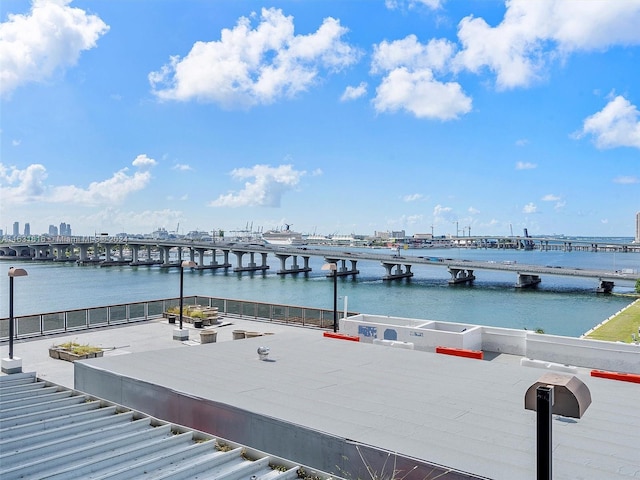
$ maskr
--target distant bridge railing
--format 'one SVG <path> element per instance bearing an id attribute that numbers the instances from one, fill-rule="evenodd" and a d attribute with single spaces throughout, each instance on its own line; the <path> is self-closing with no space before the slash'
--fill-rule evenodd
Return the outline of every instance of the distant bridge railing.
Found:
<path id="1" fill-rule="evenodd" d="M 159 319 L 169 308 L 179 306 L 179 298 L 164 299 L 139 302 L 20 316 L 14 316 L 15 326 L 15 339 L 20 339 L 85 330 L 89 329 L 133 323 Z M 333 310 L 296 306 L 202 296 L 184 296 L 184 306 L 195 305 L 211 307 L 218 307 L 219 314 L 228 317 L 249 318 L 258 320 L 326 329 L 333 328 Z M 1 318 L 0 323 L 0 341 L 9 341 L 9 318 Z M 349 311 L 349 315 L 357 314 Z"/>

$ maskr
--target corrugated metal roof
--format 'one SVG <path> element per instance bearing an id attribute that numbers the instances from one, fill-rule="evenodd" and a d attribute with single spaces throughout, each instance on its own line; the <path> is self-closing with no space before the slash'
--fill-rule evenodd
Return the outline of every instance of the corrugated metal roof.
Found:
<path id="1" fill-rule="evenodd" d="M 97 398 L 38 379 L 33 372 L 0 377 L 0 468 L 3 480 L 18 478 L 81 479 L 123 479 L 144 477 L 150 479 L 207 479 L 234 480 L 242 478 L 257 480 L 286 480 L 299 477 L 300 465 L 197 431 L 188 429 Z"/>

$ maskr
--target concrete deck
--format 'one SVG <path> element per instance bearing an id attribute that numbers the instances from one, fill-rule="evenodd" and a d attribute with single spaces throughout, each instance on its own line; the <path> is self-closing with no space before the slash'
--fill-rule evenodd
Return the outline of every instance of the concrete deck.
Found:
<path id="1" fill-rule="evenodd" d="M 190 342 L 173 341 L 173 331 L 177 326 L 168 324 L 166 319 L 161 319 L 110 327 L 100 328 L 19 340 L 14 342 L 14 357 L 23 358 L 23 372 L 36 372 L 39 378 L 70 388 L 74 388 L 74 367 L 72 363 L 51 358 L 48 352 L 50 346 L 71 341 L 103 348 L 105 357 L 159 350 L 182 348 L 199 345 L 201 329 L 195 329 L 191 324 L 183 323 L 183 327 L 189 331 Z M 232 330 L 256 331 L 266 333 L 280 333 L 293 330 L 299 331 L 299 335 L 317 336 L 319 331 L 312 329 L 273 323 L 240 319 L 229 319 L 221 317 L 221 326 L 207 327 L 217 330 L 217 342 L 224 342 L 233 340 Z M 8 342 L 3 342 L 0 348 L 0 358 L 8 357 Z"/>
<path id="2" fill-rule="evenodd" d="M 182 343 L 172 339 L 173 325 L 157 321 L 15 343 L 15 354 L 23 358 L 23 371 L 37 371 L 40 377 L 63 385 L 74 386 L 73 364 L 48 358 L 48 346 L 70 340 L 109 348 L 103 358 L 81 362 L 81 386 L 91 386 L 91 393 L 119 403 L 137 395 L 142 404 L 130 406 L 177 423 L 189 426 L 189 422 L 222 430 L 243 415 L 249 419 L 236 439 L 221 431 L 219 435 L 330 472 L 337 463 L 332 458 L 326 468 L 278 449 L 298 447 L 302 453 L 323 457 L 323 439 L 308 445 L 311 433 L 360 445 L 369 445 L 488 478 L 516 480 L 535 478 L 535 413 L 524 409 L 524 394 L 546 371 L 520 365 L 520 358 L 509 355 L 490 356 L 489 362 L 324 338 L 320 330 L 247 320 L 231 319 L 232 325 L 218 328 L 217 344 Z M 594 402 L 581 420 L 553 418 L 554 475 L 555 479 L 619 479 L 640 477 L 637 446 L 640 441 L 640 385 L 590 377 L 588 369 L 579 368 L 577 376 L 589 387 Z M 264 337 L 231 342 L 235 329 L 275 333 Z M 259 362 L 255 349 L 262 344 L 271 348 L 271 362 Z M 199 330 L 191 329 L 191 339 L 198 339 Z M 253 445 L 247 439 L 266 443 Z M 265 432 L 279 432 L 269 437 Z"/>

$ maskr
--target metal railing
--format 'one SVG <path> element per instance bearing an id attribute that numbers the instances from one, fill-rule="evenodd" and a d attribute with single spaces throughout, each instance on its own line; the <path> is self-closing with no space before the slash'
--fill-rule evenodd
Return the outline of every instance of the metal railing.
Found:
<path id="1" fill-rule="evenodd" d="M 14 316 L 15 326 L 15 339 L 35 337 L 45 335 L 78 331 L 95 328 L 140 322 L 162 318 L 169 308 L 179 306 L 179 297 L 141 302 L 93 307 L 89 308 L 20 316 Z M 229 317 L 247 318 L 265 321 L 328 329 L 333 327 L 333 310 L 287 305 L 201 296 L 188 296 L 183 299 L 185 306 L 196 305 L 207 307 L 218 307 L 219 314 Z M 9 341 L 9 319 L 3 317 L 0 321 L 0 341 Z M 352 311 L 347 315 L 356 315 Z"/>

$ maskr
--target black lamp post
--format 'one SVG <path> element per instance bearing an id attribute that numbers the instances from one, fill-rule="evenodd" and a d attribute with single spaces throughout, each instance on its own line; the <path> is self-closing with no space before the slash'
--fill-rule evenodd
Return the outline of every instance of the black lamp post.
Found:
<path id="1" fill-rule="evenodd" d="M 184 268 L 191 268 L 196 267 L 195 262 L 185 260 L 181 262 L 180 267 L 180 292 L 179 315 L 179 327 L 181 331 L 183 327 L 183 294 L 184 272 Z"/>
<path id="2" fill-rule="evenodd" d="M 333 277 L 333 329 L 334 333 L 337 332 L 337 263 L 327 263 L 322 266 L 322 270 L 330 270 Z"/>
<path id="3" fill-rule="evenodd" d="M 27 271 L 21 268 L 10 267 L 8 272 L 9 280 L 9 318 L 9 359 L 13 361 L 13 343 L 15 332 L 14 324 L 13 301 L 14 296 L 13 293 L 14 289 L 13 282 L 15 277 L 27 276 L 28 275 Z"/>
<path id="4" fill-rule="evenodd" d="M 569 376 L 553 373 L 549 373 L 544 375 L 535 383 L 528 388 L 525 394 L 525 409 L 536 411 L 537 415 L 536 422 L 536 454 L 537 480 L 552 480 L 552 414 L 580 419 L 591 403 L 591 395 L 587 386 L 575 376 Z"/>

